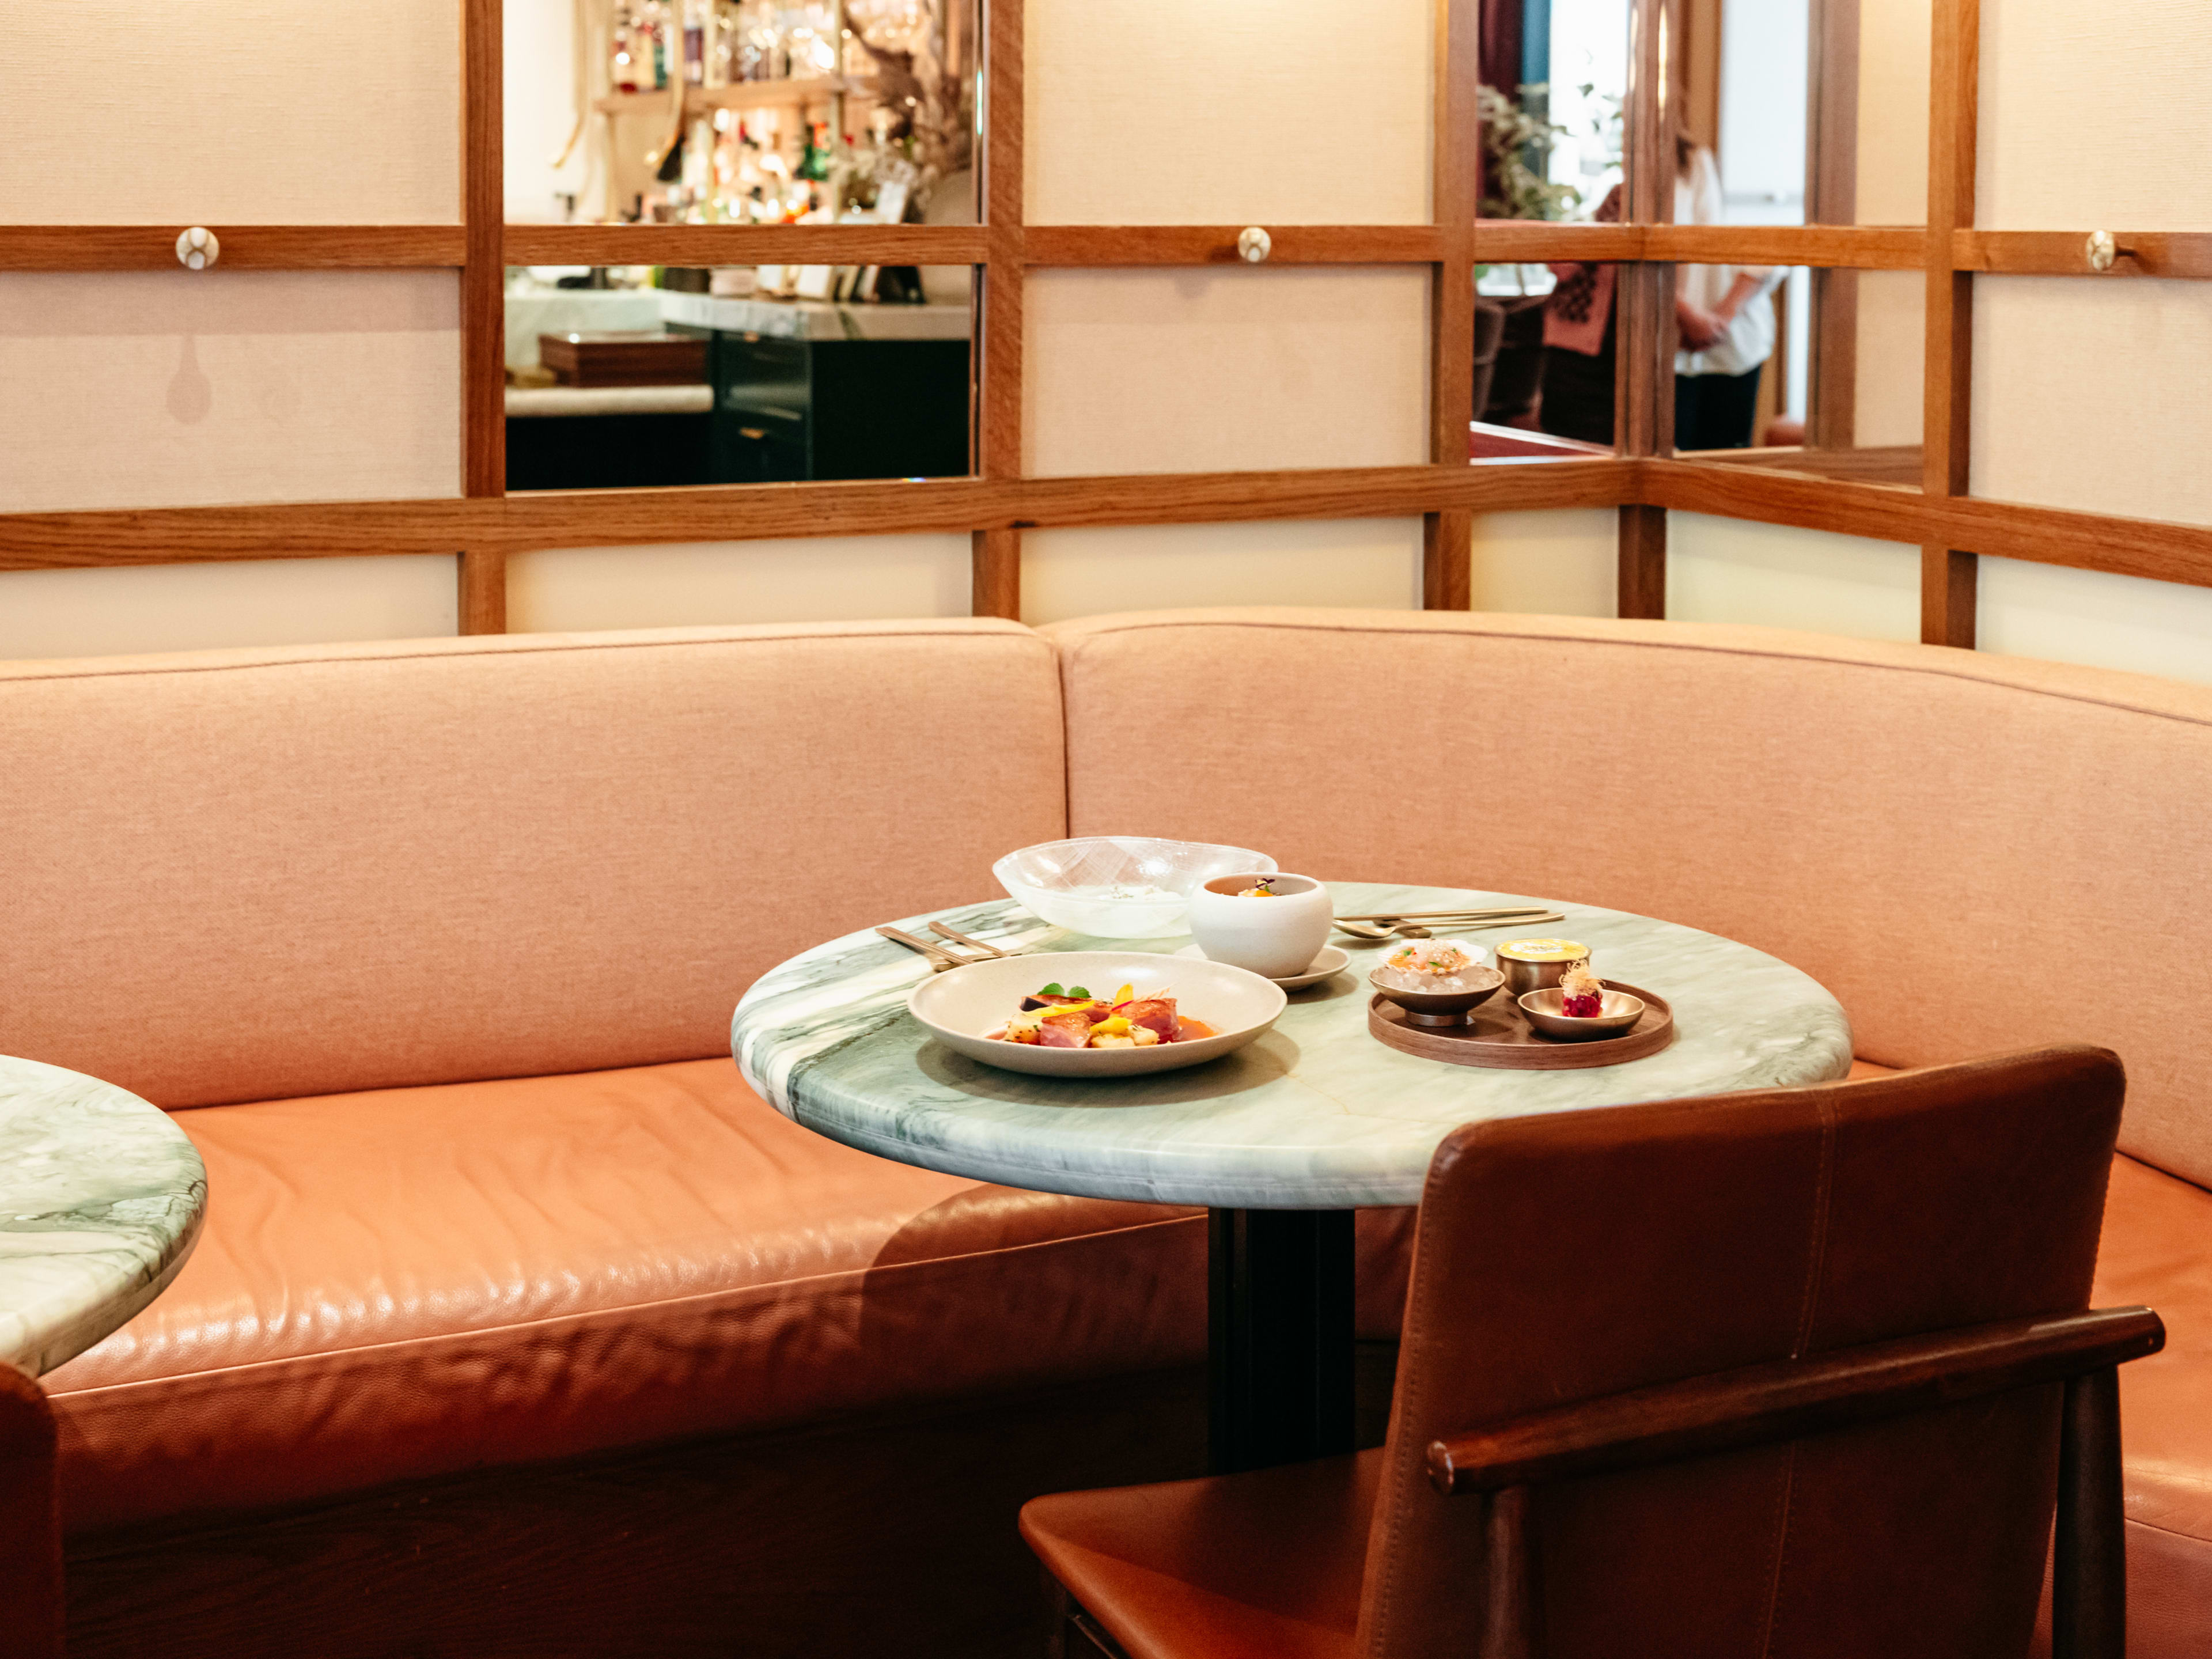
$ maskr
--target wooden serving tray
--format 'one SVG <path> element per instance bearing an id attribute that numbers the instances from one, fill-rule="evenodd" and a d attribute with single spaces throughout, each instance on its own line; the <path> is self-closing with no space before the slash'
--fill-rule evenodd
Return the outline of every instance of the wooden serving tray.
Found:
<path id="1" fill-rule="evenodd" d="M 1620 1036 L 1583 1042 L 1559 1041 L 1535 1033 L 1511 994 L 1504 988 L 1472 1011 L 1471 1024 L 1450 1027 L 1426 1027 L 1408 1023 L 1404 1010 L 1377 992 L 1370 1001 L 1368 1024 L 1370 1033 L 1386 1045 L 1409 1054 L 1460 1065 L 1502 1069 L 1579 1069 L 1620 1064 L 1662 1051 L 1674 1038 L 1671 1006 L 1655 994 L 1623 982 L 1607 980 L 1606 988 L 1642 998 L 1647 1007 L 1636 1024 Z"/>

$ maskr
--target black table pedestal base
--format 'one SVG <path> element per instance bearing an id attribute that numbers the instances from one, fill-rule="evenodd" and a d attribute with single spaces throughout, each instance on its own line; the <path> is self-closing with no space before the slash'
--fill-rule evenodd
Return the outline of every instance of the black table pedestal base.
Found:
<path id="1" fill-rule="evenodd" d="M 1348 1452 L 1353 1450 L 1354 1211 L 1216 1210 L 1210 1211 L 1210 1468 L 1218 1474 Z"/>

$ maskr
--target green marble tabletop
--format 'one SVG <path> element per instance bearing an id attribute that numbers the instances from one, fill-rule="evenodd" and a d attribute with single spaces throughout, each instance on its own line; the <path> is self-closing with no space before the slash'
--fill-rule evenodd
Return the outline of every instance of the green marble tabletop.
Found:
<path id="1" fill-rule="evenodd" d="M 0 1358 L 36 1376 L 58 1366 L 118 1328 L 157 1297 L 181 1267 L 197 1238 L 206 1200 L 205 1171 L 198 1151 L 168 1115 L 137 1096 L 93 1078 L 40 1062 L 0 1055 Z"/>
<path id="2" fill-rule="evenodd" d="M 1000 1071 L 947 1051 L 905 1012 L 906 996 L 930 971 L 922 958 L 867 931 L 823 943 L 763 975 L 736 1008 L 732 1048 L 750 1085 L 797 1122 L 861 1150 L 929 1169 L 1034 1190 L 1222 1207 L 1333 1208 L 1416 1203 L 1434 1148 L 1450 1129 L 1469 1121 L 1830 1080 L 1848 1074 L 1853 1047 L 1844 1009 L 1815 980 L 1778 958 L 1716 935 L 1624 912 L 1545 900 L 1566 918 L 1540 931 L 1586 943 L 1601 975 L 1655 990 L 1674 1009 L 1676 1040 L 1659 1054 L 1615 1066 L 1521 1073 L 1462 1066 L 1396 1052 L 1368 1033 L 1366 974 L 1386 947 L 1338 938 L 1353 954 L 1351 969 L 1291 998 L 1277 1025 L 1249 1048 L 1200 1066 L 1118 1080 L 1056 1079 Z M 955 927 L 1008 950 L 1194 951 L 1188 938 L 1111 941 L 1072 934 L 1002 899 L 935 913 Z M 1330 884 L 1340 914 L 1517 902 L 1525 896 L 1358 884 Z M 1487 951 L 1510 933 L 1454 934 Z M 907 932 L 927 931 L 926 916 L 899 919 Z"/>

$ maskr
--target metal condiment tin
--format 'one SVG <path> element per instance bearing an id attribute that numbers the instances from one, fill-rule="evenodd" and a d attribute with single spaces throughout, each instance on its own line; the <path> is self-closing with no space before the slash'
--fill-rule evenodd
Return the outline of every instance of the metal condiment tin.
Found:
<path id="1" fill-rule="evenodd" d="M 1533 938 L 1511 940 L 1495 947 L 1496 967 L 1504 974 L 1509 993 L 1516 999 L 1528 992 L 1557 987 L 1568 967 L 1589 962 L 1589 948 L 1577 942 L 1552 938 Z"/>

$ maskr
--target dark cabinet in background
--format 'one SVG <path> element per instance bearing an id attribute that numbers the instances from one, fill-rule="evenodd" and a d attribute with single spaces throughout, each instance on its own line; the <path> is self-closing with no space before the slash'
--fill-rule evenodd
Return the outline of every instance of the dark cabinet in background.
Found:
<path id="1" fill-rule="evenodd" d="M 969 343 L 965 339 L 790 339 L 750 333 L 714 331 L 709 336 L 708 371 L 714 395 L 709 440 L 712 482 L 738 483 L 962 476 L 969 471 Z"/>

